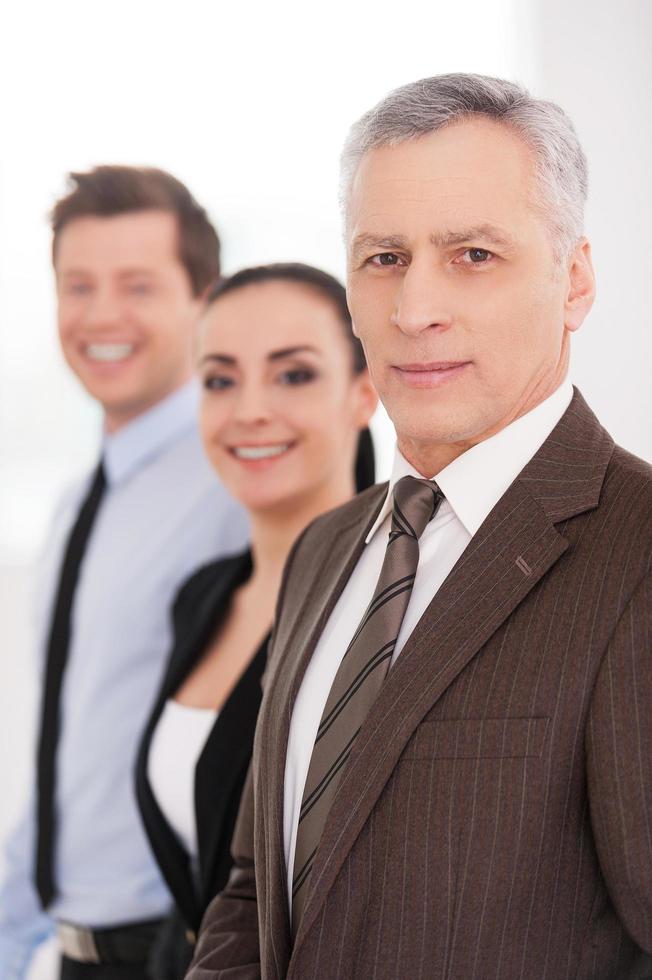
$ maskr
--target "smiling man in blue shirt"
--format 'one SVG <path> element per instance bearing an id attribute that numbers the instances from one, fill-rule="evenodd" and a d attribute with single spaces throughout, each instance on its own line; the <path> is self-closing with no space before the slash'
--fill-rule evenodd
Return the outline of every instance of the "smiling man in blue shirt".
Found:
<path id="1" fill-rule="evenodd" d="M 53 209 L 53 258 L 57 284 L 59 333 L 64 357 L 85 388 L 102 406 L 105 421 L 100 465 L 62 501 L 55 520 L 42 573 L 39 652 L 43 679 L 39 739 L 32 798 L 7 847 L 7 870 L 0 894 L 0 978 L 23 980 L 35 949 L 56 930 L 63 950 L 61 980 L 143 980 L 149 945 L 171 902 L 140 825 L 132 787 L 133 757 L 170 644 L 168 609 L 179 586 L 201 563 L 240 548 L 248 538 L 245 517 L 219 484 L 203 456 L 196 424 L 197 393 L 192 379 L 192 341 L 204 291 L 219 273 L 219 239 L 203 210 L 178 180 L 159 170 L 104 166 L 72 177 L 71 191 Z"/>

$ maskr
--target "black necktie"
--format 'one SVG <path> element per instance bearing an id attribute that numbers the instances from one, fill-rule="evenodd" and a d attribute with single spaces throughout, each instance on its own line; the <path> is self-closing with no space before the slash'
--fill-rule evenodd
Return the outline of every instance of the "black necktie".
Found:
<path id="1" fill-rule="evenodd" d="M 60 728 L 60 695 L 71 635 L 71 611 L 80 568 L 84 554 L 106 485 L 103 467 L 100 463 L 69 535 L 60 571 L 58 589 L 52 615 L 47 651 L 41 722 L 38 746 L 36 884 L 44 909 L 54 900 L 57 891 L 54 877 L 54 853 L 56 826 L 55 811 L 55 765 L 57 744 Z"/>

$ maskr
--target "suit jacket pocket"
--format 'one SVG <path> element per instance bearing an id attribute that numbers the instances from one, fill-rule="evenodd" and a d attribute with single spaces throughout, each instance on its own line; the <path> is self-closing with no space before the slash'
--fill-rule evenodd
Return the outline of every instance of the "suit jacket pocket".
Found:
<path id="1" fill-rule="evenodd" d="M 401 757 L 407 760 L 506 758 L 537 758 L 541 756 L 547 733 L 549 717 L 526 717 L 522 718 L 455 719 L 430 720 L 422 722 Z"/>

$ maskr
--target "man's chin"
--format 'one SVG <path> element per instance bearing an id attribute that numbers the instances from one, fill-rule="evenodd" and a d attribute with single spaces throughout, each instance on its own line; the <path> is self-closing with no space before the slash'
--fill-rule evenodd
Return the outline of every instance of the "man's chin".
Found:
<path id="1" fill-rule="evenodd" d="M 439 417 L 430 419 L 419 419 L 416 425 L 413 420 L 407 420 L 404 426 L 399 420 L 394 423 L 396 428 L 399 445 L 403 443 L 425 446 L 440 446 L 469 441 L 474 431 L 474 426 L 465 425 L 461 420 L 444 420 Z"/>
<path id="2" fill-rule="evenodd" d="M 96 386 L 84 385 L 89 396 L 99 405 L 104 417 L 106 431 L 111 432 L 115 431 L 145 412 L 160 400 L 153 396 L 147 397 L 141 393 L 136 395 L 103 391 Z"/>

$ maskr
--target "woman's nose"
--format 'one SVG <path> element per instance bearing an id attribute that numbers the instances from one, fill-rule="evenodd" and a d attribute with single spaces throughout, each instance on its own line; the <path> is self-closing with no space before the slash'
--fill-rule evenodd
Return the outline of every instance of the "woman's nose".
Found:
<path id="1" fill-rule="evenodd" d="M 268 394 L 260 384 L 242 384 L 234 408 L 234 419 L 243 423 L 253 424 L 268 421 L 272 413 Z"/>

